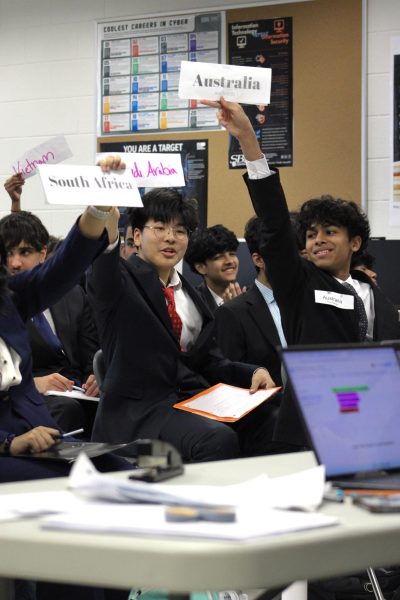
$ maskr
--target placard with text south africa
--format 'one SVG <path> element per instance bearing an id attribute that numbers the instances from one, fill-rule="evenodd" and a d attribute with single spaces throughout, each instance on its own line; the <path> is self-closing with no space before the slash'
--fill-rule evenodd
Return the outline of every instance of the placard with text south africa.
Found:
<path id="1" fill-rule="evenodd" d="M 182 61 L 181 66 L 179 85 L 179 98 L 218 100 L 222 95 L 227 100 L 256 105 L 261 104 L 266 105 L 270 103 L 271 79 L 271 69 L 260 69 L 256 67 L 244 67 L 221 64 L 213 64 L 197 62 Z"/>
<path id="2" fill-rule="evenodd" d="M 108 173 L 103 173 L 100 167 L 93 166 L 60 165 L 39 165 L 38 169 L 48 204 L 69 205 L 89 205 L 134 207 L 143 205 L 135 180 L 130 171 L 112 171 Z"/>
<path id="3" fill-rule="evenodd" d="M 153 153 L 149 152 L 143 153 L 113 153 L 113 155 L 119 155 L 126 166 L 126 170 L 132 175 L 135 180 L 138 187 L 181 187 L 185 186 L 185 180 L 182 165 L 180 153 Z M 95 156 L 97 161 L 109 155 L 111 153 L 99 153 Z"/>

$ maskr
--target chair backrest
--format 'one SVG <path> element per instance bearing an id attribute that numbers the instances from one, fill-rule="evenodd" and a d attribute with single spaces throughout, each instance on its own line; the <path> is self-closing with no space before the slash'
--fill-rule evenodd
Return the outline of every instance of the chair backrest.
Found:
<path id="1" fill-rule="evenodd" d="M 105 364 L 103 353 L 100 348 L 95 354 L 93 358 L 93 370 L 98 386 L 101 392 L 106 373 L 106 369 Z"/>

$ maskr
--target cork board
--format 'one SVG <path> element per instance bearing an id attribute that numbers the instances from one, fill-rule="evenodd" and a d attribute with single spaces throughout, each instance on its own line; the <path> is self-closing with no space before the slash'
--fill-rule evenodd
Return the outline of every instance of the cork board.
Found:
<path id="1" fill-rule="evenodd" d="M 227 23 L 232 22 L 285 17 L 293 17 L 293 85 L 294 157 L 293 166 L 281 168 L 281 177 L 290 208 L 294 210 L 305 200 L 326 193 L 361 203 L 361 117 L 362 71 L 361 66 L 362 32 L 362 0 L 313 0 L 311 1 L 232 10 L 226 12 Z M 135 141 L 135 143 L 158 139 L 180 140 L 189 139 L 208 139 L 209 145 L 208 201 L 208 225 L 222 223 L 241 237 L 246 222 L 253 212 L 246 188 L 242 180 L 243 169 L 232 170 L 228 169 L 228 134 L 224 131 L 198 131 L 194 133 L 137 134 L 129 136 L 109 136 L 98 139 L 98 147 L 101 142 Z"/>

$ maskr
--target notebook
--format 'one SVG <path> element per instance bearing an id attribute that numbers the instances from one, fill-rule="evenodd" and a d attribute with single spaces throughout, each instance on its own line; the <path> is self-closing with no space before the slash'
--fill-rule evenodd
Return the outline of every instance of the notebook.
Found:
<path id="1" fill-rule="evenodd" d="M 95 442 L 61 441 L 45 451 L 36 453 L 19 454 L 17 458 L 28 458 L 46 460 L 54 460 L 66 462 L 74 462 L 78 457 L 80 452 L 84 451 L 90 459 L 104 454 L 116 451 L 129 445 L 125 443 L 115 444 Z"/>
<path id="2" fill-rule="evenodd" d="M 400 489 L 400 372 L 399 351 L 395 343 L 388 345 L 369 344 L 334 346 L 295 346 L 282 350 L 283 360 L 294 397 L 319 463 L 325 465 L 327 478 L 344 488 L 379 489 Z"/>

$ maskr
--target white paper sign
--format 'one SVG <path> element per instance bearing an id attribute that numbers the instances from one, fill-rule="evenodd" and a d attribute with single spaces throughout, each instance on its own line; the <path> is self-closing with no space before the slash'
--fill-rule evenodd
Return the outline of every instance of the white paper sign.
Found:
<path id="1" fill-rule="evenodd" d="M 57 164 L 73 156 L 70 148 L 64 136 L 56 136 L 29 150 L 19 159 L 12 165 L 13 175 L 22 172 L 24 179 L 34 176 L 38 172 L 37 169 L 38 165 L 45 164 Z"/>
<path id="2" fill-rule="evenodd" d="M 350 310 L 354 309 L 354 296 L 349 294 L 342 294 L 330 291 L 319 290 L 315 290 L 315 302 L 318 303 L 334 306 L 341 309 Z"/>
<path id="3" fill-rule="evenodd" d="M 120 156 L 122 160 L 126 165 L 127 169 L 134 178 L 138 187 L 181 187 L 185 186 L 185 180 L 182 165 L 180 153 L 124 153 L 118 152 L 111 154 Z M 109 151 L 108 153 L 99 153 L 95 156 L 97 161 L 110 155 Z"/>
<path id="4" fill-rule="evenodd" d="M 179 97 L 189 99 L 201 99 L 218 100 L 222 95 L 227 100 L 256 105 L 270 103 L 271 79 L 271 68 L 245 67 L 222 64 L 182 61 L 179 84 Z"/>
<path id="5" fill-rule="evenodd" d="M 81 205 L 124 206 L 128 207 L 143 206 L 141 198 L 134 178 L 129 171 L 103 173 L 100 167 L 94 166 L 54 165 L 37 165 L 48 204 Z"/>

